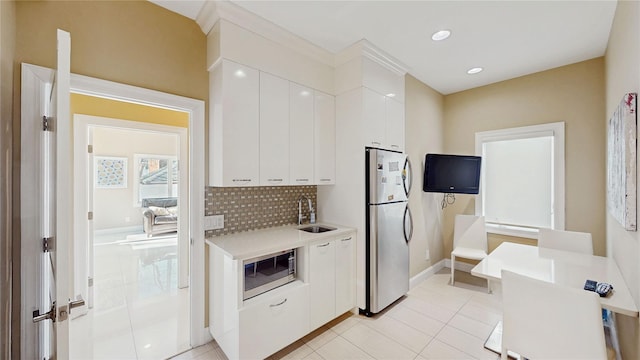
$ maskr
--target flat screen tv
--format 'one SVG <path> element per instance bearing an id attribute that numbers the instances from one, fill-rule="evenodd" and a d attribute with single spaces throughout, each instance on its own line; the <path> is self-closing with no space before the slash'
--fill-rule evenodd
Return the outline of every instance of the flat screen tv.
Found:
<path id="1" fill-rule="evenodd" d="M 479 189 L 481 162 L 481 157 L 477 156 L 450 155 L 440 154 L 426 154 L 423 187 L 424 192 L 454 193 L 469 194 L 478 194 Z"/>

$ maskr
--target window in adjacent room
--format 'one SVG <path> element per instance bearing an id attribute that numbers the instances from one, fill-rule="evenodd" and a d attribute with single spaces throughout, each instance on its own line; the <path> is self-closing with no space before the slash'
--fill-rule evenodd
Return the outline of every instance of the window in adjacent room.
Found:
<path id="1" fill-rule="evenodd" d="M 134 154 L 134 161 L 135 165 L 134 174 L 134 195 L 136 204 L 140 206 L 142 199 L 149 198 L 157 198 L 178 197 L 178 188 L 179 172 L 178 161 L 175 156 Z"/>
<path id="2" fill-rule="evenodd" d="M 564 122 L 539 125 L 482 132 L 476 133 L 476 154 L 482 157 L 481 182 L 479 195 L 476 202 L 476 214 L 485 216 L 488 232 L 524 237 L 536 238 L 540 227 L 564 230 Z"/>

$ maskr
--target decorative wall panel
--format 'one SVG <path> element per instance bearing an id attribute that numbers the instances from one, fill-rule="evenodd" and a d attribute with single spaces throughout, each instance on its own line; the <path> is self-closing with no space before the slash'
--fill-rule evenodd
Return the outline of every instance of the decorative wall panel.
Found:
<path id="1" fill-rule="evenodd" d="M 623 99 L 608 123 L 607 160 L 607 205 L 609 213 L 628 231 L 637 231 L 636 202 L 636 186 L 637 150 L 636 146 L 637 136 L 637 114 L 636 107 L 637 93 L 627 93 Z"/>

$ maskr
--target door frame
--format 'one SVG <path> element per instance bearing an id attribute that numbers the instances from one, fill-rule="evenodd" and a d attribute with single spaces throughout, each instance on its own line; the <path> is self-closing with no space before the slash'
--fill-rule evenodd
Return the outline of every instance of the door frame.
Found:
<path id="1" fill-rule="evenodd" d="M 182 111 L 189 114 L 189 208 L 191 216 L 189 222 L 190 255 L 189 272 L 191 314 L 190 318 L 191 338 L 191 346 L 195 347 L 210 341 L 211 337 L 205 325 L 205 258 L 204 229 L 203 225 L 205 189 L 205 161 L 204 156 L 205 102 L 203 101 L 80 75 L 71 74 L 71 92 L 110 99 Z M 36 328 L 31 321 L 33 308 L 26 305 L 26 299 L 35 299 L 39 290 L 36 288 L 38 272 L 32 267 L 42 250 L 39 243 L 23 231 L 21 235 L 21 347 L 21 357 L 27 359 L 36 357 L 36 350 L 32 344 L 39 342 Z M 42 125 L 38 122 L 34 123 L 34 119 L 41 119 L 42 111 L 40 101 L 43 98 L 39 83 L 52 80 L 53 70 L 40 66 L 22 63 L 22 82 L 21 127 L 22 131 L 35 131 Z M 26 206 L 33 203 L 32 197 L 37 194 L 24 191 L 33 187 L 33 182 L 38 180 L 21 175 L 21 191 L 22 221 L 28 221 L 37 215 L 38 208 Z M 39 155 L 31 151 L 23 151 L 21 155 L 21 165 L 22 169 L 39 165 Z"/>

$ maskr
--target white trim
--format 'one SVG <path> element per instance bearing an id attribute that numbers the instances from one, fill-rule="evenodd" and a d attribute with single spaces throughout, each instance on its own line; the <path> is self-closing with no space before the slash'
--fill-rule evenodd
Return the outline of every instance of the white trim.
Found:
<path id="1" fill-rule="evenodd" d="M 565 122 L 556 122 L 529 126 L 478 132 L 475 135 L 475 152 L 477 156 L 482 156 L 483 144 L 487 142 L 548 136 L 553 136 L 553 174 L 554 178 L 553 197 L 553 229 L 561 230 L 565 229 Z M 487 223 L 487 231 L 491 233 L 528 238 L 537 238 L 537 230 L 528 228 L 515 226 L 506 226 L 503 224 Z M 477 196 L 475 203 L 475 215 L 483 215 L 483 197 L 484 167 L 483 169 L 479 196 Z"/>
<path id="2" fill-rule="evenodd" d="M 432 276 L 439 271 L 445 267 L 445 260 L 443 259 L 436 263 L 414 276 L 410 280 L 410 289 L 413 289 L 425 280 Z"/>
<path id="3" fill-rule="evenodd" d="M 268 39 L 327 65 L 334 66 L 334 55 L 330 52 L 296 35 L 273 23 L 229 1 L 210 1 L 205 4 L 196 18 L 196 22 L 205 34 L 209 34 L 217 22 L 221 19 L 228 21 Z"/>
<path id="4" fill-rule="evenodd" d="M 156 91 L 78 75 L 71 74 L 71 91 L 83 94 L 158 107 L 172 109 L 189 113 L 189 157 L 190 165 L 189 198 L 190 218 L 189 231 L 191 242 L 190 272 L 191 312 L 191 346 L 195 347 L 203 344 L 212 339 L 204 325 L 205 296 L 204 285 L 205 266 L 204 261 L 205 248 L 204 243 L 204 230 L 203 226 L 205 179 L 204 170 L 205 166 L 204 151 L 205 146 L 204 133 L 205 105 L 204 101 L 164 93 Z M 46 79 L 51 70 L 43 67 L 27 64 L 23 64 L 23 76 L 31 76 L 27 80 L 23 80 L 22 85 L 24 89 L 30 89 L 37 80 L 29 80 L 38 77 Z M 36 114 L 39 110 L 34 106 L 29 107 L 23 100 L 22 109 L 22 118 L 26 119 L 29 114 Z M 23 305 L 23 325 L 29 325 L 25 320 L 30 321 L 31 312 L 33 308 Z M 29 288 L 30 274 L 23 269 L 22 286 L 23 291 Z M 25 259 L 27 249 L 33 249 L 34 245 L 32 240 L 28 246 L 23 245 L 22 250 L 23 259 Z M 25 203 L 24 199 L 28 194 L 24 190 L 30 187 L 23 184 L 21 194 L 21 204 Z M 23 343 L 28 338 L 23 335 L 21 347 L 33 346 L 34 341 Z M 38 179 L 30 179 L 26 175 L 21 177 L 23 182 L 31 182 Z M 24 175 L 27 170 L 27 164 L 23 162 L 21 168 Z M 26 99 L 38 92 L 33 92 L 21 98 Z M 21 238 L 26 239 L 24 230 Z M 23 260 L 22 267 L 27 266 Z M 23 296 L 23 302 L 27 299 Z M 42 115 L 37 113 L 38 118 Z M 26 73 L 34 75 L 24 75 Z M 28 224 L 23 223 L 23 227 Z"/>
<path id="5" fill-rule="evenodd" d="M 40 184 L 44 182 L 40 169 L 42 158 L 40 148 L 34 145 L 41 143 L 41 120 L 47 109 L 43 100 L 48 96 L 44 90 L 46 84 L 52 84 L 55 72 L 51 69 L 34 66 L 22 63 L 21 68 L 21 156 L 22 160 L 20 166 L 20 203 L 21 265 L 20 272 L 21 276 L 20 333 L 20 351 L 22 359 L 31 359 L 38 358 L 39 346 L 33 346 L 41 343 L 43 335 L 42 326 L 32 326 L 32 311 L 40 308 L 41 300 L 44 296 L 39 282 L 43 269 L 41 258 L 42 250 L 42 243 L 38 240 L 43 237 L 43 223 L 40 199 L 42 191 Z"/>
<path id="6" fill-rule="evenodd" d="M 455 270 L 458 271 L 458 270 L 463 272 L 470 273 L 471 271 L 475 266 L 475 265 L 464 262 L 458 261 L 456 261 L 455 266 Z M 444 267 L 451 269 L 451 260 L 449 259 L 444 259 Z"/>
<path id="7" fill-rule="evenodd" d="M 404 76 L 408 71 L 408 67 L 399 60 L 387 54 L 367 40 L 364 39 L 357 42 L 336 54 L 335 53 L 334 67 L 338 67 L 358 57 L 365 57 L 371 60 L 389 70 L 399 76 Z"/>

